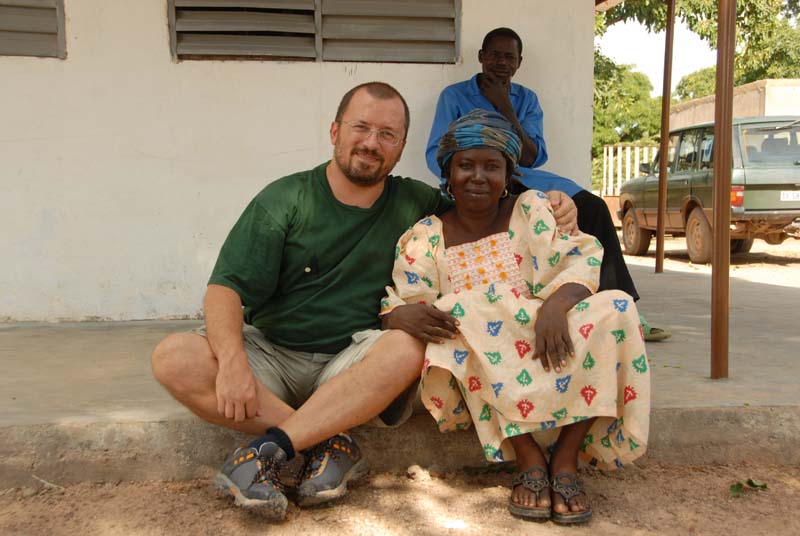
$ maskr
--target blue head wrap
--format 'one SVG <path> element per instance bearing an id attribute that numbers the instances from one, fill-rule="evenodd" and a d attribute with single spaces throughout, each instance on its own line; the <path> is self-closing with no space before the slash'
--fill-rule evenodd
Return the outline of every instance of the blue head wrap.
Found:
<path id="1" fill-rule="evenodd" d="M 473 148 L 491 148 L 499 150 L 505 157 L 511 166 L 511 173 L 515 170 L 521 154 L 521 141 L 508 120 L 498 112 L 476 109 L 448 124 L 448 131 L 441 137 L 437 154 L 437 162 L 444 175 L 454 153 Z"/>

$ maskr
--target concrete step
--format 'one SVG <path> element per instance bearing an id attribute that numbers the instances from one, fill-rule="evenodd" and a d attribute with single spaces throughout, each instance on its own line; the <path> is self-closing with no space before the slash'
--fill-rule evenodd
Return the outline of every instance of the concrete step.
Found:
<path id="1" fill-rule="evenodd" d="M 234 447 L 248 440 L 246 436 L 208 425 L 192 417 L 166 421 L 150 422 L 56 424 L 7 426 L 0 429 L 0 488 L 36 485 L 34 475 L 53 483 L 64 484 L 85 481 L 104 481 L 177 480 L 210 477 Z M 649 451 L 641 462 L 652 460 L 678 464 L 736 463 L 749 460 L 771 463 L 800 464 L 800 449 L 794 448 L 800 438 L 800 406 L 779 407 L 655 409 L 652 415 Z M 391 430 L 365 426 L 353 431 L 373 469 L 379 471 L 402 470 L 412 465 L 452 469 L 485 464 L 481 448 L 472 430 L 441 434 L 429 415 L 416 415 L 399 429 Z"/>

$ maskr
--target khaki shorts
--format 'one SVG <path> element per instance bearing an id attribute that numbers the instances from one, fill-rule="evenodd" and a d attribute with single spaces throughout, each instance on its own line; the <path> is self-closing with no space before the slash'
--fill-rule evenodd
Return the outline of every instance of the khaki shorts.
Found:
<path id="1" fill-rule="evenodd" d="M 365 330 L 353 334 L 351 344 L 337 354 L 330 354 L 296 351 L 272 343 L 256 328 L 245 324 L 243 332 L 245 349 L 254 376 L 270 391 L 293 408 L 297 409 L 309 398 L 318 387 L 343 371 L 361 362 L 368 351 L 385 332 L 380 330 Z M 378 416 L 369 423 L 376 426 L 387 427 L 399 426 L 410 417 L 416 388 L 415 386 L 403 393 Z M 205 326 L 191 331 L 206 337 Z"/>

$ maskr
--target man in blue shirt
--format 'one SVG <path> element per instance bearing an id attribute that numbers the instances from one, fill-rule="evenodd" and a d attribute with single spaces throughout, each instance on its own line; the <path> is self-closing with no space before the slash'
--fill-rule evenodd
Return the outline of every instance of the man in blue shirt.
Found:
<path id="1" fill-rule="evenodd" d="M 522 62 L 522 41 L 518 34 L 509 28 L 496 28 L 485 36 L 478 58 L 483 70 L 468 80 L 448 86 L 440 94 L 426 150 L 426 161 L 429 169 L 445 183 L 435 159 L 439 142 L 449 123 L 476 108 L 497 111 L 509 120 L 522 141 L 523 147 L 518 169 L 520 190 L 535 189 L 543 191 L 558 190 L 570 195 L 578 209 L 578 225 L 581 230 L 598 238 L 604 247 L 604 256 L 601 268 L 600 290 L 613 289 L 623 290 L 637 300 L 639 296 L 624 261 L 616 230 L 605 202 L 571 180 L 537 168 L 547 162 L 547 151 L 543 133 L 543 112 L 535 91 L 510 81 Z"/>

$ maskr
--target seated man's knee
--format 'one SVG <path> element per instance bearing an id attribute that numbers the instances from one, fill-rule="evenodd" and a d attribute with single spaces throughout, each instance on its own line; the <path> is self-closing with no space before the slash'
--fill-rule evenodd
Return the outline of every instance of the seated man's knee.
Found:
<path id="1" fill-rule="evenodd" d="M 413 369 L 420 370 L 423 362 L 426 348 L 426 344 L 415 337 L 402 330 L 392 330 L 383 335 L 385 342 L 390 350 L 392 362 Z"/>
<path id="2" fill-rule="evenodd" d="M 151 364 L 154 377 L 160 383 L 171 390 L 179 387 L 181 383 L 187 377 L 188 367 L 193 363 L 201 367 L 201 356 L 196 355 L 198 350 L 202 352 L 201 346 L 196 339 L 200 336 L 187 333 L 176 333 L 168 336 L 158 343 L 151 356 Z"/>

